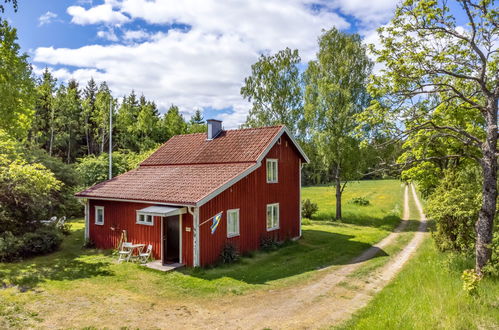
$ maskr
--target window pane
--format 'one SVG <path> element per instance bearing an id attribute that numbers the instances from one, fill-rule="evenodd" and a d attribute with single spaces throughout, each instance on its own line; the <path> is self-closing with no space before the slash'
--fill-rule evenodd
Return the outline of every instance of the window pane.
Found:
<path id="1" fill-rule="evenodd" d="M 272 226 L 272 208 L 271 206 L 267 206 L 267 228 L 271 228 Z"/>
<path id="2" fill-rule="evenodd" d="M 139 215 L 139 220 L 140 222 L 144 222 L 144 215 L 142 214 Z"/>

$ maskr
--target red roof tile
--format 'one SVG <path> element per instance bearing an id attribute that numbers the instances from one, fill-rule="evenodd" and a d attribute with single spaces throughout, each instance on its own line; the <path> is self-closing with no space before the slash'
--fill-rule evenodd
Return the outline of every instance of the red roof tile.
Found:
<path id="1" fill-rule="evenodd" d="M 206 133 L 182 135 L 174 136 L 164 144 L 140 165 L 194 164 L 250 162 L 256 162 L 258 158 L 272 140 L 281 130 L 284 126 L 271 126 L 271 127 L 231 130 L 224 131 L 213 140 L 206 140 Z"/>
<path id="2" fill-rule="evenodd" d="M 195 204 L 211 193 L 255 164 L 256 163 L 237 163 L 235 164 L 217 164 L 162 166 L 143 166 L 118 176 L 110 180 L 100 183 L 77 194 L 78 197 L 95 198 L 105 198 L 148 201 L 177 204 Z"/>

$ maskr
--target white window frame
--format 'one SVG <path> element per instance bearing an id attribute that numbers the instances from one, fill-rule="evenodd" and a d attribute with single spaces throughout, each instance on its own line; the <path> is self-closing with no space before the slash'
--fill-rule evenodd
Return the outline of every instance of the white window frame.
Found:
<path id="1" fill-rule="evenodd" d="M 266 209 L 266 223 L 267 231 L 271 231 L 276 230 L 280 228 L 280 216 L 279 203 L 274 203 L 270 204 L 267 204 Z M 269 220 L 268 222 L 269 210 L 270 207 L 274 207 L 277 208 L 277 213 L 276 211 L 277 217 L 277 218 L 274 224 L 274 226 L 270 227 L 268 226 Z"/>
<path id="2" fill-rule="evenodd" d="M 102 206 L 95 206 L 95 216 L 94 223 L 97 225 L 104 225 L 105 221 L 105 214 L 104 207 Z M 99 222 L 98 219 L 99 219 L 98 216 L 99 210 L 102 210 L 102 222 Z"/>
<path id="3" fill-rule="evenodd" d="M 266 177 L 267 183 L 278 183 L 278 159 L 267 159 L 266 162 Z M 269 181 L 269 164 L 275 164 L 275 178 L 274 180 L 270 179 Z"/>
<path id="4" fill-rule="evenodd" d="M 137 212 L 136 217 L 136 224 L 146 225 L 150 226 L 154 226 L 154 216 L 148 213 L 144 212 Z M 141 215 L 142 216 L 144 216 L 144 219 L 148 219 L 146 218 L 149 217 L 151 218 L 151 222 L 140 220 Z"/>
<path id="5" fill-rule="evenodd" d="M 240 216 L 239 209 L 229 209 L 231 210 L 227 210 L 227 216 L 226 214 L 227 221 L 226 219 L 227 229 L 227 237 L 229 238 L 236 237 L 240 235 Z M 237 216 L 237 232 L 230 232 L 229 229 L 229 222 L 230 214 L 236 214 Z"/>

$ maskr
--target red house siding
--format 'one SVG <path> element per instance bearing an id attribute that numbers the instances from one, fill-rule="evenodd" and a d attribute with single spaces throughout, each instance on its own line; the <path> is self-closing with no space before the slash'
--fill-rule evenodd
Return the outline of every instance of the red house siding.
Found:
<path id="1" fill-rule="evenodd" d="M 128 241 L 135 243 L 153 244 L 153 255 L 155 259 L 161 259 L 161 241 L 162 237 L 161 230 L 161 217 L 154 217 L 154 226 L 149 226 L 136 223 L 136 211 L 152 205 L 151 204 L 98 200 L 90 200 L 89 229 L 90 239 L 95 243 L 98 248 L 107 249 L 117 248 L 121 236 L 122 230 L 127 230 Z M 182 214 L 182 237 L 183 251 L 182 258 L 184 263 L 192 265 L 192 232 L 186 232 L 185 227 L 192 227 L 192 217 L 188 214 Z M 95 206 L 104 206 L 104 225 L 99 225 L 95 224 Z"/>
<path id="2" fill-rule="evenodd" d="M 300 190 L 299 174 L 300 168 L 300 158 L 288 137 L 284 135 L 281 139 L 281 143 L 275 144 L 266 156 L 259 168 L 208 202 L 200 208 L 200 224 L 219 212 L 224 211 L 221 222 L 215 233 L 211 234 L 210 221 L 200 227 L 200 265 L 204 266 L 216 262 L 224 245 L 229 242 L 237 246 L 240 252 L 244 252 L 258 249 L 262 236 L 274 236 L 278 241 L 298 237 L 300 232 L 299 198 Z M 240 235 L 232 238 L 227 238 L 227 224 L 226 211 L 230 209 L 239 209 L 240 223 Z M 267 232 L 266 223 L 266 205 L 272 203 L 279 203 L 280 214 L 279 219 L 279 229 Z M 278 159 L 278 183 L 266 183 L 266 158 Z"/>

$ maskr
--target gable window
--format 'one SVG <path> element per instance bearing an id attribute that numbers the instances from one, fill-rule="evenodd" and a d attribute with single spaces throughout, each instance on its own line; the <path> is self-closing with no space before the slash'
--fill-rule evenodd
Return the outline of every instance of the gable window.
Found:
<path id="1" fill-rule="evenodd" d="M 278 160 L 276 159 L 267 159 L 266 161 L 267 179 L 267 183 L 277 183 L 278 181 Z"/>
<path id="2" fill-rule="evenodd" d="M 233 209 L 227 211 L 227 237 L 232 237 L 239 236 L 239 209 Z"/>
<path id="3" fill-rule="evenodd" d="M 98 225 L 104 225 L 104 207 L 102 206 L 95 206 L 95 224 Z"/>
<path id="4" fill-rule="evenodd" d="M 153 217 L 154 216 L 149 214 L 138 212 L 137 213 L 136 223 L 138 224 L 149 225 L 151 226 L 154 225 Z"/>
<path id="5" fill-rule="evenodd" d="M 267 231 L 269 231 L 274 230 L 279 228 L 279 205 L 280 204 L 277 203 L 273 204 L 268 204 L 267 207 Z"/>

